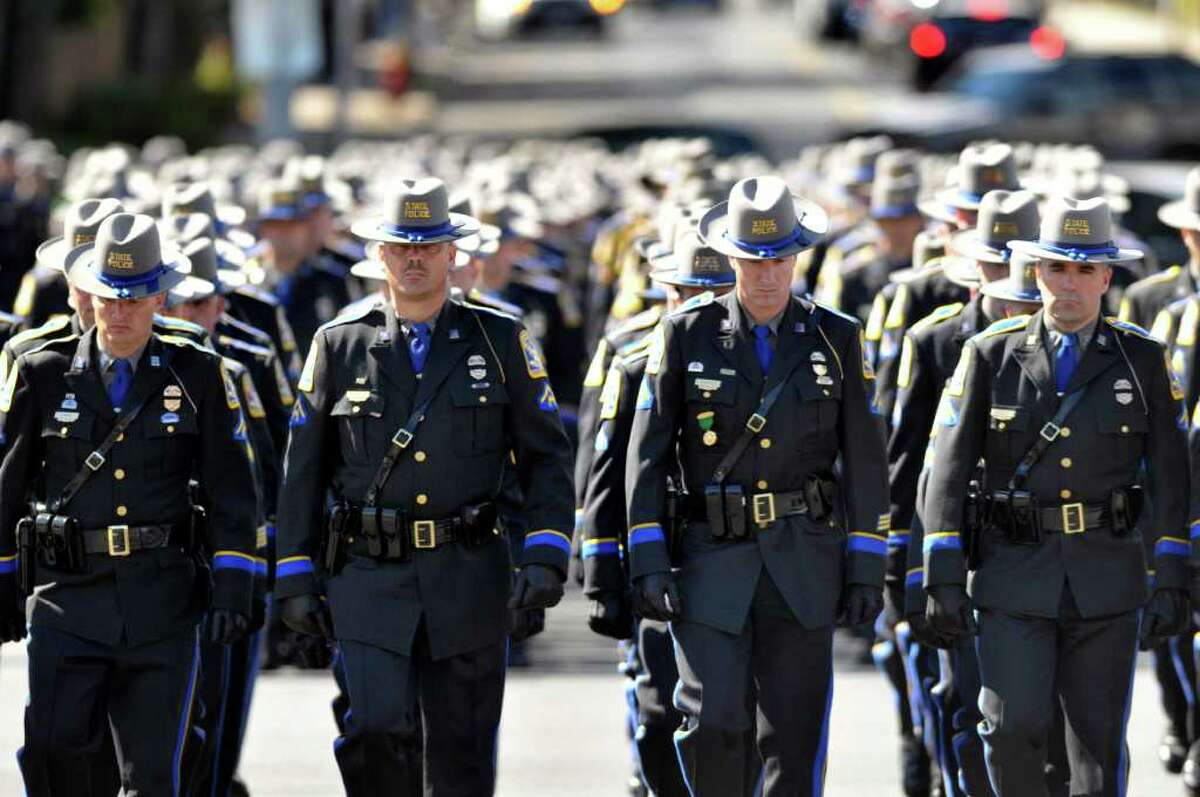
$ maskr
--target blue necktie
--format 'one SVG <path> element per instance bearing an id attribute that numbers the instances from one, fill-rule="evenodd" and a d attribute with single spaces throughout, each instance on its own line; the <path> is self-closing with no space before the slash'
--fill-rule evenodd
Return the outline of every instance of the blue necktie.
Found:
<path id="1" fill-rule="evenodd" d="M 127 395 L 133 379 L 133 371 L 129 360 L 122 358 L 114 360 L 113 365 L 114 374 L 108 388 L 108 392 L 113 409 L 120 409 Z"/>
<path id="2" fill-rule="evenodd" d="M 1056 388 L 1059 393 L 1065 393 L 1067 387 L 1079 361 L 1079 342 L 1077 333 L 1068 333 L 1061 336 L 1055 357 L 1055 374 Z"/>
<path id="3" fill-rule="evenodd" d="M 753 327 L 753 332 L 755 336 L 755 351 L 764 375 L 769 371 L 773 357 L 773 351 L 770 342 L 771 331 L 769 327 L 764 325 L 757 325 Z"/>
<path id="4" fill-rule="evenodd" d="M 428 323 L 414 323 L 408 337 L 408 346 L 414 371 L 418 374 L 422 372 L 430 347 L 431 330 Z"/>

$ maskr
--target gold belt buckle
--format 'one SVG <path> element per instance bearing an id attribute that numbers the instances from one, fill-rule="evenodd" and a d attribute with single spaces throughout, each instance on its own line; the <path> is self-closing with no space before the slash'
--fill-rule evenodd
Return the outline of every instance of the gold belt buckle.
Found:
<path id="1" fill-rule="evenodd" d="M 1081 502 L 1062 505 L 1061 510 L 1061 514 L 1064 534 L 1074 534 L 1083 532 L 1086 527 L 1086 522 L 1084 506 Z"/>
<path id="2" fill-rule="evenodd" d="M 427 520 L 413 521 L 413 535 L 414 547 L 418 549 L 431 549 L 435 548 L 435 521 Z"/>
<path id="3" fill-rule="evenodd" d="M 130 539 L 130 530 L 128 525 L 107 526 L 107 539 L 108 555 L 112 557 L 125 557 L 129 556 L 131 552 Z"/>
<path id="4" fill-rule="evenodd" d="M 755 523 L 762 528 L 776 520 L 775 501 L 773 493 L 760 493 L 752 496 L 752 510 Z"/>

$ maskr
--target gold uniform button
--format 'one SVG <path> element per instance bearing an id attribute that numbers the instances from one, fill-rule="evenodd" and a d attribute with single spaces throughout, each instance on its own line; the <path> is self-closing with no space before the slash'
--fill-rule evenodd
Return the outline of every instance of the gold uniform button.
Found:
<path id="1" fill-rule="evenodd" d="M 1001 421 L 997 423 L 997 429 L 1001 431 L 1004 431 L 1007 427 L 1007 426 L 1006 422 Z"/>
<path id="2" fill-rule="evenodd" d="M 823 389 L 822 391 L 823 395 L 828 396 L 832 395 L 828 389 L 827 389 Z"/>
<path id="3" fill-rule="evenodd" d="M 172 433 L 175 431 L 175 427 L 173 425 L 169 425 L 165 428 L 168 433 Z"/>
<path id="4" fill-rule="evenodd" d="M 763 480 L 759 480 L 756 485 L 758 490 L 766 490 L 768 487 L 768 483 Z"/>
<path id="5" fill-rule="evenodd" d="M 703 398 L 707 399 L 711 398 L 712 394 L 710 391 L 705 391 L 701 394 Z"/>
<path id="6" fill-rule="evenodd" d="M 488 399 L 487 398 L 486 396 L 480 396 L 479 399 L 479 403 L 486 403 Z"/>
<path id="7" fill-rule="evenodd" d="M 768 438 L 763 438 L 760 442 L 760 447 L 764 449 L 769 449 L 772 444 L 771 440 Z"/>
<path id="8" fill-rule="evenodd" d="M 119 505 L 116 509 L 116 514 L 120 517 L 125 517 L 128 513 L 127 508 L 123 505 Z"/>
<path id="9" fill-rule="evenodd" d="M 1064 489 L 1060 491 L 1060 498 L 1064 499 L 1069 499 L 1073 496 L 1071 490 L 1067 489 Z"/>
<path id="10" fill-rule="evenodd" d="M 68 427 L 60 427 L 60 436 L 64 438 L 68 436 L 69 431 Z"/>
<path id="11" fill-rule="evenodd" d="M 1060 465 L 1064 468 L 1068 468 L 1072 467 L 1072 462 L 1071 458 L 1067 457 L 1063 457 L 1060 461 Z"/>
<path id="12" fill-rule="evenodd" d="M 1120 428 L 1121 433 L 1125 434 L 1129 433 L 1130 426 L 1126 425 L 1122 425 Z"/>
<path id="13" fill-rule="evenodd" d="M 1066 438 L 1070 437 L 1071 431 L 1069 427 L 1062 427 L 1059 433 L 1061 437 Z"/>
<path id="14" fill-rule="evenodd" d="M 116 441 L 118 442 L 122 442 L 125 438 L 125 433 L 121 433 L 117 436 Z"/>
<path id="15" fill-rule="evenodd" d="M 428 500 L 428 496 L 424 494 L 420 494 L 416 497 L 416 501 L 418 505 L 423 505 L 427 504 Z"/>
<path id="16" fill-rule="evenodd" d="M 414 455 L 415 461 L 419 462 L 423 462 L 427 459 L 425 452 L 421 451 L 417 451 Z"/>
<path id="17" fill-rule="evenodd" d="M 361 407 L 358 405 L 353 405 L 352 408 L 352 413 L 358 413 L 361 411 Z"/>
<path id="18" fill-rule="evenodd" d="M 122 468 L 117 468 L 114 472 L 114 476 L 116 480 L 123 480 L 125 477 L 125 472 Z"/>

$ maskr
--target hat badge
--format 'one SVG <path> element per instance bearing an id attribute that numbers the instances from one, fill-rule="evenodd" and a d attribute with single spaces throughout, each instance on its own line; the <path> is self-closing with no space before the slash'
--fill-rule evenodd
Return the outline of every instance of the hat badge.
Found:
<path id="1" fill-rule="evenodd" d="M 1090 225 L 1088 219 L 1084 218 L 1066 218 L 1063 222 L 1062 231 L 1064 235 L 1077 235 L 1086 236 L 1091 235 Z"/>
<path id="2" fill-rule="evenodd" d="M 773 218 L 765 217 L 752 220 L 751 230 L 751 234 L 757 235 L 779 234 L 777 221 Z"/>
<path id="3" fill-rule="evenodd" d="M 428 202 L 415 200 L 405 200 L 403 204 L 404 208 L 404 217 L 407 219 L 431 219 L 432 217 Z"/>
<path id="4" fill-rule="evenodd" d="M 106 267 L 113 270 L 130 271 L 134 269 L 133 256 L 128 253 L 112 251 L 108 255 L 106 261 Z"/>

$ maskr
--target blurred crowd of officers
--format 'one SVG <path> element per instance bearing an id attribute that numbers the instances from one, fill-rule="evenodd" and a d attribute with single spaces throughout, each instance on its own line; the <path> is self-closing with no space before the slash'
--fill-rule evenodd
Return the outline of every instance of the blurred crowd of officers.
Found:
<path id="1" fill-rule="evenodd" d="M 1130 192 L 1094 148 L 979 142 L 954 155 L 921 154 L 878 136 L 813 147 L 778 165 L 753 155 L 721 157 L 706 139 L 653 139 L 614 154 L 597 140 L 486 142 L 450 138 L 348 143 L 321 157 L 290 140 L 189 152 L 170 136 L 61 154 L 18 123 L 0 122 L 0 643 L 28 639 L 30 692 L 19 761 L 28 795 L 248 794 L 237 768 L 257 672 L 287 666 L 332 670 L 337 683 L 335 755 L 347 795 L 492 794 L 505 669 L 573 579 L 590 600 L 589 628 L 617 641 L 628 697 L 633 795 L 821 795 L 826 775 L 836 627 L 858 637 L 895 692 L 900 792 L 911 797 L 1123 796 L 1129 788 L 1128 721 L 1138 649 L 1152 651 L 1166 721 L 1158 757 L 1200 795 L 1200 707 L 1195 650 L 1200 514 L 1191 461 L 1200 449 L 1200 168 L 1158 216 L 1179 231 L 1191 261 L 1165 268 L 1122 222 Z"/>

